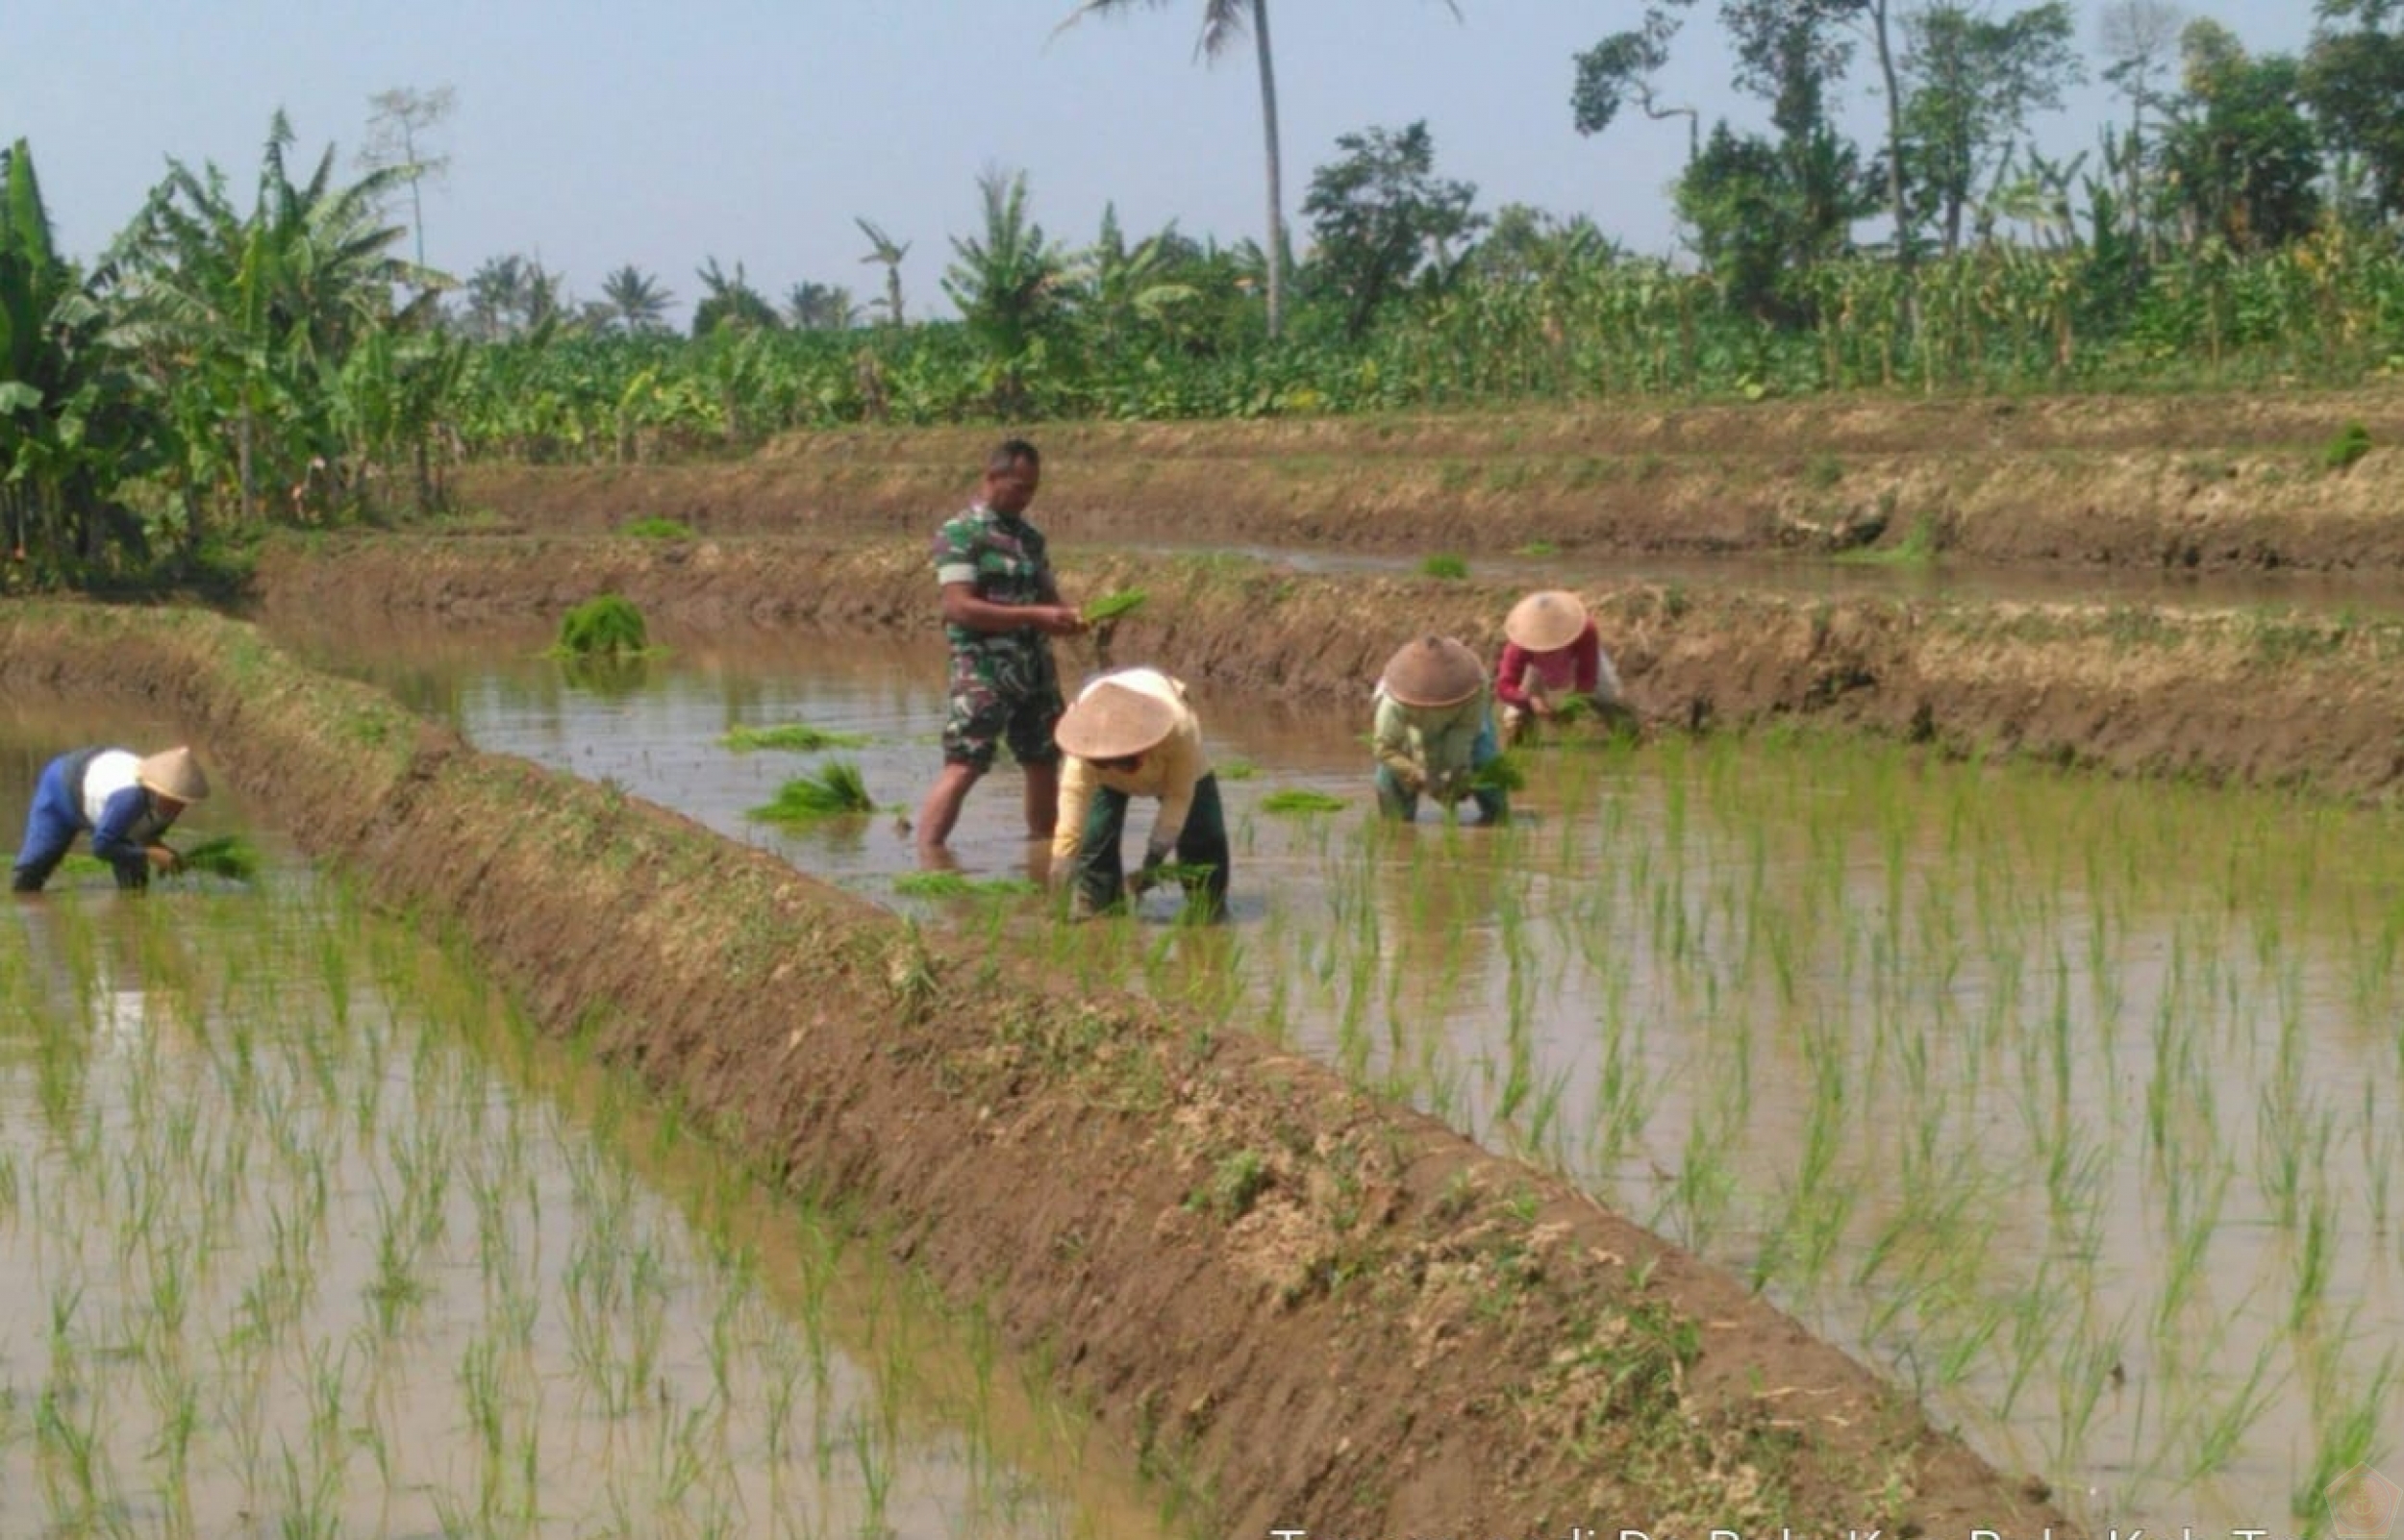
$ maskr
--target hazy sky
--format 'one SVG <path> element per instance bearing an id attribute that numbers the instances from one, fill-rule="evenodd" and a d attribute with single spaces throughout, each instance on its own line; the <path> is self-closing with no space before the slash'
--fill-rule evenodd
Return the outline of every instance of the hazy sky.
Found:
<path id="1" fill-rule="evenodd" d="M 505 252 L 538 257 L 579 298 L 596 298 L 606 273 L 628 263 L 652 274 L 687 308 L 701 290 L 693 270 L 713 256 L 777 301 L 803 279 L 848 286 L 864 303 L 882 284 L 855 216 L 910 244 L 904 296 L 914 315 L 945 309 L 939 284 L 955 237 L 978 229 L 977 175 L 989 165 L 1027 173 L 1032 213 L 1056 241 L 1087 244 L 1111 201 L 1131 237 L 1166 224 L 1224 242 L 1261 237 L 1265 209 L 1258 88 L 1250 45 L 1208 67 L 1193 60 L 1199 0 L 1055 29 L 1073 0 L 703 0 L 636 6 L 610 0 L 416 0 L 369 6 L 347 0 L 32 0 L 9 8 L 0 54 L 0 136 L 28 138 L 63 246 L 88 259 L 130 221 L 170 159 L 219 165 L 246 209 L 271 112 L 281 106 L 298 134 L 296 177 L 333 143 L 347 181 L 376 91 L 451 86 L 458 105 L 430 142 L 452 165 L 424 197 L 428 261 L 462 277 Z M 1303 240 L 1299 208 L 1313 169 L 1334 159 L 1338 135 L 1427 120 L 1440 174 L 1474 184 L 1481 211 L 1522 201 L 1560 214 L 1584 213 L 1635 251 L 1667 254 L 1677 247 L 1665 188 L 1685 154 L 1685 127 L 1630 113 L 1597 139 L 1575 134 L 1568 105 L 1575 55 L 1637 16 L 1635 0 L 1462 0 L 1460 20 L 1439 0 L 1276 0 L 1272 7 L 1289 218 Z M 1765 109 L 1729 89 L 1715 0 L 1697 0 L 1663 91 L 1758 130 Z M 2255 52 L 2298 51 L 2309 37 L 2310 0 L 2176 0 L 2185 14 L 2218 19 Z M 2090 146 L 2111 98 L 2091 87 L 2042 136 L 2059 152 Z M 1846 89 L 1856 134 L 1876 132 L 1866 55 Z M 2096 0 L 2071 0 L 2091 60 Z"/>

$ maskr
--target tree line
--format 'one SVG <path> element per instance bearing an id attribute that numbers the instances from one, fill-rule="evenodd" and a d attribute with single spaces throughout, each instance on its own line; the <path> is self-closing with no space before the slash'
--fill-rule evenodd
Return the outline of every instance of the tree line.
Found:
<path id="1" fill-rule="evenodd" d="M 841 284 L 799 283 L 778 300 L 710 256 L 688 327 L 668 325 L 674 295 L 655 275 L 621 267 L 586 302 L 527 257 L 497 255 L 460 280 L 412 255 L 426 143 L 448 96 L 386 93 L 363 176 L 338 176 L 332 148 L 306 161 L 278 113 L 251 186 L 176 161 L 117 240 L 88 265 L 56 251 L 29 144 L 0 154 L 0 534 L 8 587 L 187 578 L 226 567 L 261 530 L 439 508 L 446 468 L 471 457 L 620 461 L 739 451 L 783 430 L 870 422 L 1237 417 L 1666 397 L 1755 397 L 1845 388 L 2006 391 L 2362 380 L 2403 368 L 2404 0 L 2321 0 L 2305 55 L 2250 57 L 2212 22 L 2183 22 L 2166 0 L 2111 0 L 2106 72 L 2128 110 L 2089 156 L 2050 161 L 2027 149 L 2026 125 L 2077 73 L 2061 4 L 2000 14 L 1942 1 L 1886 20 L 1886 0 L 1722 0 L 1743 83 L 1771 98 L 1773 136 L 1700 124 L 1674 195 L 1694 261 L 1631 257 L 1585 217 L 1478 205 L 1474 186 L 1443 176 L 1424 122 L 1346 134 L 1306 184 L 1300 250 L 1122 229 L 1111 211 L 1089 239 L 1058 240 L 1038 220 L 1028 175 L 1000 169 L 979 179 L 972 228 L 949 238 L 944 318 L 902 292 L 906 241 L 855 217 L 877 286 L 865 305 Z M 1673 115 L 1652 85 L 1684 21 L 1673 8 L 1573 61 L 1571 126 L 1601 134 L 1624 108 Z M 1870 152 L 1841 139 L 1830 112 L 1851 42 L 1869 41 L 1891 84 L 1889 143 Z"/>

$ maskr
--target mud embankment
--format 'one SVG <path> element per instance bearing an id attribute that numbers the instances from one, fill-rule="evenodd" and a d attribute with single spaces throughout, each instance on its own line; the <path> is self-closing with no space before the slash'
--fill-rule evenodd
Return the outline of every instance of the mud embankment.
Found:
<path id="1" fill-rule="evenodd" d="M 1057 424 L 1033 432 L 1047 459 L 1039 519 L 1062 547 L 1149 542 L 1492 556 L 1539 546 L 1575 557 L 1916 548 L 1974 563 L 2083 569 L 2404 574 L 2404 390 L 1925 400 L 1858 397 L 1792 403 L 1243 423 Z M 477 520 L 523 532 L 604 533 L 640 516 L 673 517 L 709 535 L 906 536 L 922 542 L 935 516 L 962 503 L 994 429 L 831 431 L 787 435 L 741 462 L 593 467 L 467 466 L 453 478 L 456 499 Z M 2366 452 L 2337 452 L 2358 423 Z"/>
<path id="2" fill-rule="evenodd" d="M 1965 755 L 2008 754 L 2120 773 L 2304 788 L 2348 800 L 2386 800 L 2404 784 L 2404 623 L 2338 614 L 2319 618 L 2101 604 L 2007 604 L 1880 598 L 1803 599 L 1747 591 L 1631 584 L 1584 592 L 1640 715 L 1660 729 L 1737 728 L 1788 719 L 1877 733 Z M 393 612 L 475 619 L 556 615 L 598 591 L 621 592 L 645 609 L 659 640 L 738 625 L 805 626 L 852 639 L 931 630 L 936 616 L 921 535 L 839 544 L 769 536 L 668 542 L 564 536 L 375 537 L 278 548 L 260 571 L 262 611 L 353 615 L 362 626 Z M 1072 596 L 1142 586 L 1151 600 L 1119 630 L 1117 660 L 1156 662 L 1194 682 L 1356 710 L 1391 649 L 1420 630 L 1457 634 L 1491 658 L 1515 587 L 1414 577 L 1315 575 L 1252 560 L 1091 554 L 1061 551 L 1063 584 Z"/>
<path id="3" fill-rule="evenodd" d="M 547 1031 L 579 1035 L 793 1184 L 838 1198 L 961 1302 L 984 1307 L 1016 1345 L 1046 1344 L 1063 1379 L 1149 1467 L 1191 1484 L 1215 1533 L 1528 1534 L 1635 1528 L 2033 1533 L 2065 1521 L 1928 1427 L 1918 1410 L 1746 1291 L 1531 1169 L 1486 1155 L 1427 1119 L 1357 1097 L 1324 1067 L 1120 995 L 1077 998 L 984 950 L 957 949 L 665 809 L 466 745 L 369 689 L 303 671 L 246 628 L 204 614 L 17 604 L 0 611 L 0 688 L 123 704 L 182 722 L 212 766 L 388 906 L 468 941 Z"/>

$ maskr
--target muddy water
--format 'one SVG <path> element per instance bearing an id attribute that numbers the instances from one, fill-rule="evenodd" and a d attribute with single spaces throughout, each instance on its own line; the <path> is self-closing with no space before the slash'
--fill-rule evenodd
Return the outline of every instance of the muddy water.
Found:
<path id="1" fill-rule="evenodd" d="M 744 815 L 822 756 L 729 753 L 726 730 L 798 721 L 870 736 L 850 758 L 887 807 L 913 806 L 937 763 L 939 654 L 794 632 L 674 639 L 679 651 L 598 688 L 536 658 L 540 633 L 401 633 L 367 656 L 333 637 L 294 642 L 454 720 L 480 744 L 619 783 L 876 899 L 1047 951 L 1078 977 L 1148 985 L 1315 1051 L 1488 1141 L 1554 1162 L 1613 1203 L 1756 1280 L 1776 1300 L 1922 1397 L 2005 1469 L 2041 1475 L 2092 1526 L 2287 1530 L 2321 1525 L 2327 1479 L 2391 1447 L 2404 1412 L 2393 1344 L 2404 1338 L 2393 1178 L 2404 1157 L 2394 1108 L 2404 1061 L 2404 851 L 2391 816 L 1916 758 L 1884 748 L 1795 738 L 1614 748 L 1578 740 L 1538 750 L 1507 830 L 1373 824 L 1360 722 L 1295 717 L 1240 700 L 1200 699 L 1215 756 L 1260 769 L 1224 786 L 1236 841 L 1236 923 L 1201 932 L 1172 927 L 1160 895 L 1138 926 L 1054 927 L 1034 901 L 922 901 L 898 890 L 914 858 L 891 813 L 781 832 Z M 1020 832 L 1016 778 L 1006 767 L 973 794 L 954 846 L 964 872 L 999 878 L 1040 871 Z M 1346 797 L 1340 813 L 1301 819 L 1263 810 L 1265 793 L 1297 785 Z"/>
<path id="2" fill-rule="evenodd" d="M 0 909 L 0 1534 L 270 1534 L 1104 1535 L 1175 1533 L 1123 1463 L 1084 1449 L 1079 1419 L 1040 1397 L 988 1333 L 951 1322 L 837 1224 L 776 1202 L 641 1098 L 530 1031 L 470 972 L 317 881 L 263 809 L 224 789 L 187 817 L 191 834 L 240 829 L 262 843 L 269 868 L 256 885 L 179 878 L 136 900 L 115 895 L 105 873 L 63 871 L 47 895 Z M 0 705 L 0 809 L 13 845 L 38 764 L 64 743 L 163 741 L 159 726 Z"/>

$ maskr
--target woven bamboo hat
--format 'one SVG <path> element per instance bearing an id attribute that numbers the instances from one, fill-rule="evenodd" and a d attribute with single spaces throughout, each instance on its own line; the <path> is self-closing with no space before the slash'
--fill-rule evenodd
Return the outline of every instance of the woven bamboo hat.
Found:
<path id="1" fill-rule="evenodd" d="M 1408 642 L 1390 658 L 1380 679 L 1387 695 L 1407 707 L 1435 708 L 1457 705 L 1475 695 L 1484 684 L 1485 669 L 1477 655 L 1457 639 L 1429 635 Z"/>
<path id="2" fill-rule="evenodd" d="M 186 804 L 204 800 L 209 794 L 209 783 L 188 746 L 179 746 L 142 758 L 137 765 L 137 782 L 154 793 Z"/>
<path id="3" fill-rule="evenodd" d="M 1108 760 L 1143 754 L 1163 742 L 1175 727 L 1176 709 L 1163 699 L 1106 680 L 1088 688 L 1067 708 L 1055 728 L 1055 740 L 1064 752 L 1086 760 Z"/>
<path id="4" fill-rule="evenodd" d="M 1581 601 L 1567 590 L 1551 589 L 1530 593 L 1514 606 L 1503 622 L 1507 639 L 1532 653 L 1549 653 L 1569 645 L 1584 632 L 1589 615 Z"/>

